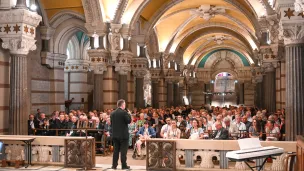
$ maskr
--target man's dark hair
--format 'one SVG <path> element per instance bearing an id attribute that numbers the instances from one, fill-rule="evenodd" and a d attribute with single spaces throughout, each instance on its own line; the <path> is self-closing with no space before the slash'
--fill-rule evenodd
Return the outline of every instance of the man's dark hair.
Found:
<path id="1" fill-rule="evenodd" d="M 124 102 L 125 104 L 125 100 L 121 99 L 117 101 L 117 107 L 121 107 Z"/>

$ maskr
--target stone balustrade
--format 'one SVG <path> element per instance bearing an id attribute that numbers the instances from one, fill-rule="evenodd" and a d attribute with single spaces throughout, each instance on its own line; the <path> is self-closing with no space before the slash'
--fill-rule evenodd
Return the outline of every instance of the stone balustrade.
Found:
<path id="1" fill-rule="evenodd" d="M 247 165 L 243 162 L 233 162 L 229 161 L 226 157 L 226 153 L 229 151 L 239 150 L 239 146 L 237 140 L 196 140 L 180 139 L 176 140 L 160 139 L 152 139 L 147 142 L 147 168 L 151 170 L 165 169 L 178 170 L 197 169 L 201 170 L 208 169 L 206 170 L 219 169 L 246 170 L 248 169 Z M 273 146 L 280 147 L 284 149 L 285 153 L 273 160 L 271 164 L 267 165 L 267 170 L 279 171 L 283 171 L 285 168 L 285 160 L 289 152 L 296 152 L 296 141 L 262 141 L 261 144 L 263 146 Z M 172 163 L 159 165 L 152 161 L 162 161 L 165 154 L 170 156 L 165 156 L 168 161 L 167 163 Z M 258 165 L 263 161 L 263 159 L 255 160 L 255 164 Z M 171 150 L 175 150 L 174 152 L 170 151 L 170 152 L 165 149 Z M 215 157 L 219 163 L 219 164 L 215 161 Z M 175 166 L 171 165 L 175 162 Z M 161 153 L 162 155 L 158 154 Z"/>
<path id="2" fill-rule="evenodd" d="M 79 158 L 84 157 L 85 147 L 84 149 L 86 138 L 84 137 L 71 137 L 49 136 L 26 136 L 29 137 L 33 137 L 36 139 L 32 143 L 32 152 L 31 150 L 32 158 L 32 164 L 59 165 L 69 165 L 69 162 L 65 162 L 66 158 L 67 159 L 72 161 L 74 157 L 75 158 Z M 26 147 L 22 142 L 18 141 L 3 141 L 4 145 L 0 152 L 0 160 L 4 159 L 11 160 L 28 160 L 27 157 L 28 151 Z M 87 156 L 91 163 L 90 167 L 95 167 L 95 141 L 93 137 L 88 137 L 88 143 Z M 73 156 L 71 150 L 77 151 L 75 150 L 79 150 L 76 155 L 82 154 L 82 157 L 76 156 L 78 157 Z M 73 165 L 69 167 L 74 167 Z M 76 163 L 80 164 L 81 162 Z M 4 135 L 0 135 L 3 137 Z M 68 147 L 68 149 L 65 148 Z M 70 162 L 71 163 L 75 162 Z"/>

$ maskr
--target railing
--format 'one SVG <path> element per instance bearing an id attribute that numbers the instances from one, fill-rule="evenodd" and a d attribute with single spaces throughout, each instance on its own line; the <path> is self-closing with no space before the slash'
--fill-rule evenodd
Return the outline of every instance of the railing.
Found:
<path id="1" fill-rule="evenodd" d="M 100 141 L 99 139 L 96 139 L 96 136 L 92 136 L 95 138 L 95 144 L 98 146 L 102 146 L 104 150 L 103 151 L 103 155 L 107 155 L 111 154 L 112 150 L 112 145 L 110 142 L 108 145 L 107 141 L 107 137 L 109 137 L 104 133 L 104 129 L 85 128 L 76 128 L 74 129 L 33 129 L 34 135 L 35 135 L 41 131 L 41 132 L 46 131 L 49 133 L 54 134 L 55 132 L 55 135 L 43 135 L 46 136 L 65 136 L 66 133 L 71 131 L 75 132 L 74 131 L 78 133 L 78 135 L 76 136 L 70 136 L 73 137 L 80 137 L 91 136 L 90 134 L 94 133 L 95 134 L 100 133 L 101 135 Z M 59 135 L 63 132 L 65 132 L 64 135 Z M 101 154 L 97 154 L 95 155 L 99 155 Z"/>
<path id="2" fill-rule="evenodd" d="M 28 160 L 28 153 L 30 153 L 32 160 L 32 164 L 55 165 L 64 165 L 70 167 L 81 167 L 86 164 L 87 168 L 95 166 L 95 145 L 93 137 L 73 137 L 51 136 L 25 136 L 35 138 L 32 144 L 32 150 L 29 152 L 22 142 L 18 141 L 9 141 L 3 140 L 4 147 L 0 153 L 2 153 L 0 156 L 0 160 L 6 159 L 7 160 Z M 23 135 L 1 135 L 1 137 L 8 137 L 6 136 L 15 137 L 20 137 Z"/>
<path id="3" fill-rule="evenodd" d="M 166 139 L 152 139 L 147 141 L 148 146 L 147 151 L 147 170 L 186 170 L 190 168 L 195 169 L 201 170 L 206 169 L 210 170 L 215 169 L 223 169 L 244 170 L 248 169 L 244 162 L 231 162 L 226 158 L 226 154 L 228 151 L 239 150 L 239 146 L 237 140 L 198 140 L 178 139 L 174 140 Z M 296 152 L 296 142 L 284 141 L 261 141 L 262 146 L 274 146 L 283 148 L 285 152 L 280 156 L 273 160 L 271 164 L 267 164 L 268 169 L 278 171 L 285 170 L 286 165 L 292 165 L 295 163 L 289 162 L 284 162 L 287 158 L 288 154 Z M 254 161 L 257 166 L 265 159 L 259 159 Z M 165 153 L 168 156 L 164 156 Z M 215 162 L 219 160 L 219 163 Z M 172 164 L 175 163 L 175 166 Z"/>

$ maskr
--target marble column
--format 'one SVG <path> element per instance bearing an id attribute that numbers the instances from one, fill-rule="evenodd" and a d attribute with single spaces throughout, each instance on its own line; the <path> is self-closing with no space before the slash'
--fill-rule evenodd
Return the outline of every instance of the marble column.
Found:
<path id="1" fill-rule="evenodd" d="M 285 49 L 286 51 L 286 122 L 285 120 L 286 126 L 286 141 L 292 141 L 296 140 L 296 135 L 304 135 L 304 129 L 303 125 L 304 117 L 304 91 L 303 87 L 304 79 L 304 43 L 299 44 L 293 44 L 287 45 Z"/>
<path id="2" fill-rule="evenodd" d="M 94 74 L 94 109 L 101 111 L 103 108 L 103 74 Z"/>
<path id="3" fill-rule="evenodd" d="M 11 55 L 10 70 L 10 94 L 9 123 L 10 127 L 9 128 L 9 134 L 12 135 L 26 135 L 27 133 L 27 120 L 29 112 L 29 102 L 28 87 L 28 83 L 27 60 L 26 55 L 20 55 L 13 54 Z"/>
<path id="4" fill-rule="evenodd" d="M 173 84 L 170 80 L 168 83 L 167 81 L 167 107 L 171 107 L 173 104 Z"/>
<path id="5" fill-rule="evenodd" d="M 142 77 L 136 77 L 136 88 L 135 99 L 136 99 L 135 103 L 137 108 L 143 108 L 145 107 L 144 100 L 144 91 L 143 87 L 144 83 L 144 78 Z"/>
<path id="6" fill-rule="evenodd" d="M 173 104 L 175 107 L 179 105 L 180 105 L 180 99 L 179 101 L 180 97 L 179 87 L 178 83 L 174 83 L 173 86 Z"/>
<path id="7" fill-rule="evenodd" d="M 263 97 L 264 95 L 263 102 L 263 107 L 269 112 L 274 112 L 276 108 L 276 94 L 275 89 L 276 91 L 275 84 L 275 74 L 274 70 L 273 70 L 265 73 L 263 80 L 263 88 L 264 92 Z"/>
<path id="8" fill-rule="evenodd" d="M 125 74 L 119 74 L 119 86 L 118 86 L 119 88 L 118 99 L 124 99 L 126 102 L 127 104 L 127 86 L 126 88 L 127 84 L 127 75 Z"/>
<path id="9" fill-rule="evenodd" d="M 256 96 L 255 101 L 255 105 L 260 108 L 263 106 L 263 97 L 262 88 L 263 90 L 262 82 L 258 82 L 257 84 L 256 82 L 255 90 Z"/>
<path id="10" fill-rule="evenodd" d="M 158 80 L 152 80 L 152 107 L 155 108 L 159 108 L 159 94 L 158 85 L 158 83 L 159 85 Z"/>
<path id="11" fill-rule="evenodd" d="M 240 82 L 242 83 L 239 83 L 239 104 L 244 104 L 244 83 Z"/>

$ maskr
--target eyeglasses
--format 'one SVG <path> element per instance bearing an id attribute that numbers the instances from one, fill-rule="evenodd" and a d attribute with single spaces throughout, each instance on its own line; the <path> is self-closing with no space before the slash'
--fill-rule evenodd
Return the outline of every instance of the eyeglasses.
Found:
<path id="1" fill-rule="evenodd" d="M 172 120 L 166 120 L 167 122 Z"/>

